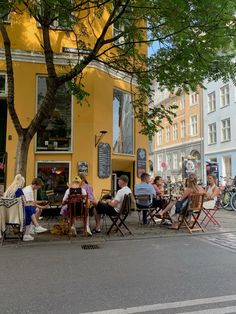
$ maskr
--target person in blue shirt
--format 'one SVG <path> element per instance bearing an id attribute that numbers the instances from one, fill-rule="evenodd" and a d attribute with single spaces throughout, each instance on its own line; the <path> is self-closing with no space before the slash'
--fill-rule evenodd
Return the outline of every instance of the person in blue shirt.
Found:
<path id="1" fill-rule="evenodd" d="M 143 210 L 143 224 L 147 224 L 147 215 L 148 209 L 151 205 L 152 207 L 153 199 L 154 198 L 156 198 L 156 192 L 152 184 L 150 184 L 150 175 L 147 173 L 142 173 L 141 176 L 141 183 L 135 184 L 134 191 L 135 195 L 150 195 L 150 200 L 137 200 L 137 207 L 141 209 L 146 208 L 147 208 L 147 210 Z"/>

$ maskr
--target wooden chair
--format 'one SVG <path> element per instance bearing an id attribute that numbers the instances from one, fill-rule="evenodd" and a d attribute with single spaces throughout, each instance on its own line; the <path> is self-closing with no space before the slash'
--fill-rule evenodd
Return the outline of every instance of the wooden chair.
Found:
<path id="1" fill-rule="evenodd" d="M 200 231 L 205 232 L 199 221 L 198 221 L 203 208 L 203 204 L 204 196 L 206 194 L 200 193 L 192 193 L 188 198 L 188 206 L 180 216 L 179 220 L 178 229 L 184 224 L 187 228 L 190 233 L 194 231 Z M 189 223 L 189 217 L 191 217 L 193 221 Z"/>
<path id="2" fill-rule="evenodd" d="M 137 207 L 138 216 L 139 220 L 139 224 L 142 225 L 141 213 L 142 215 L 144 210 L 148 211 L 147 212 L 147 219 L 155 224 L 156 224 L 155 218 L 157 213 L 160 209 L 157 210 L 156 208 L 152 207 L 152 205 L 151 201 L 152 202 L 151 195 L 145 194 L 140 194 L 138 195 L 134 195 L 136 201 Z M 144 206 L 137 204 L 140 202 L 146 202 L 147 204 L 151 204 L 150 206 Z"/>
<path id="3" fill-rule="evenodd" d="M 217 197 L 217 199 L 215 205 L 213 209 L 208 209 L 203 207 L 202 211 L 204 214 L 205 215 L 200 224 L 206 228 L 211 221 L 214 225 L 216 225 L 220 227 L 220 225 L 219 223 L 215 217 L 216 212 L 217 212 L 220 207 L 221 202 L 220 197 Z"/>
<path id="4" fill-rule="evenodd" d="M 80 218 L 82 218 L 83 222 L 83 231 L 85 236 L 87 236 L 87 230 L 86 226 L 88 213 L 88 197 L 87 195 L 73 194 L 68 196 L 68 206 L 69 226 L 69 238 L 70 238 L 72 234 L 71 232 L 71 228 L 75 219 Z"/>
<path id="5" fill-rule="evenodd" d="M 114 227 L 116 229 L 115 232 L 120 232 L 123 237 L 124 235 L 124 234 L 120 227 L 124 227 L 132 236 L 132 233 L 125 223 L 125 221 L 130 211 L 131 198 L 131 194 L 126 194 L 128 195 L 125 195 L 123 200 L 120 212 L 115 215 L 111 216 L 107 216 L 111 219 L 112 223 L 107 232 L 107 235 L 109 235 Z"/>

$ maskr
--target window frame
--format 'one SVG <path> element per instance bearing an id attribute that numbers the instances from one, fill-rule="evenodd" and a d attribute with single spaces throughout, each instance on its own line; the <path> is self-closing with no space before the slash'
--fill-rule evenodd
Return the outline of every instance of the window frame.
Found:
<path id="1" fill-rule="evenodd" d="M 217 143 L 217 137 L 216 122 L 214 122 L 208 125 L 208 145 L 212 145 Z"/>
<path id="2" fill-rule="evenodd" d="M 199 115 L 195 114 L 191 116 L 190 117 L 190 136 L 191 136 L 193 137 L 198 135 L 198 116 Z M 192 120 L 194 118 L 195 118 L 196 116 L 196 121 L 193 125 Z M 196 130 L 195 134 L 193 131 L 196 129 Z M 195 129 L 194 127 L 196 124 L 196 128 Z"/>
<path id="3" fill-rule="evenodd" d="M 178 168 L 178 154 L 177 153 L 173 153 L 172 155 L 173 163 L 173 170 L 177 170 Z"/>
<path id="4" fill-rule="evenodd" d="M 226 84 L 220 88 L 220 108 L 224 108 L 229 106 L 230 104 L 230 97 L 229 84 Z M 225 89 L 228 92 L 226 93 L 225 94 Z M 222 103 L 222 98 L 224 98 L 224 100 Z M 228 100 L 228 104 L 227 102 L 226 100 Z"/>
<path id="5" fill-rule="evenodd" d="M 184 120 L 183 119 L 180 123 L 180 138 L 182 139 L 186 138 L 186 121 Z"/>
<path id="6" fill-rule="evenodd" d="M 213 92 L 212 92 L 207 95 L 208 99 L 207 98 L 208 109 L 208 113 L 211 113 L 216 111 L 216 94 L 214 90 Z"/>
<path id="7" fill-rule="evenodd" d="M 173 140 L 176 141 L 178 140 L 178 125 L 179 124 L 175 123 L 173 125 Z"/>
<path id="8" fill-rule="evenodd" d="M 38 135 L 36 132 L 35 139 L 35 153 L 40 154 L 48 154 L 46 153 L 55 154 L 69 154 L 73 153 L 73 120 L 74 102 L 74 98 L 72 94 L 71 96 L 71 132 L 70 136 L 71 140 L 70 150 L 64 151 L 63 149 L 62 151 L 58 150 L 38 150 L 37 145 L 37 139 Z M 38 77 L 45 77 L 47 78 L 48 76 L 44 74 L 37 74 L 36 77 L 36 93 L 35 98 L 36 96 L 35 103 L 35 111 L 37 114 L 38 106 Z"/>
<path id="9" fill-rule="evenodd" d="M 114 134 L 114 124 L 113 122 L 112 124 L 112 154 L 116 155 L 133 156 L 135 155 L 135 121 L 134 112 L 134 108 L 132 107 L 132 134 L 133 152 L 129 154 L 127 153 L 115 152 L 114 149 L 114 142 L 113 144 L 114 138 L 113 139 Z M 112 123 L 113 121 L 114 115 L 114 92 L 115 90 L 121 92 L 125 94 L 129 94 L 130 96 L 131 102 L 132 103 L 133 96 L 133 94 L 129 91 L 123 90 L 114 86 L 113 87 L 112 92 L 113 90 L 112 106 Z M 131 103 L 131 106 L 133 105 Z"/>
<path id="10" fill-rule="evenodd" d="M 221 120 L 221 142 L 226 142 L 231 141 L 231 123 L 230 118 L 226 118 L 226 119 Z M 223 128 L 223 123 L 227 122 L 226 123 L 229 121 L 229 125 L 224 127 Z M 228 138 L 224 138 L 224 134 L 225 135 L 228 134 L 229 136 Z"/>
<path id="11" fill-rule="evenodd" d="M 171 138 L 170 134 L 171 136 L 171 131 L 169 126 L 167 127 L 166 128 L 166 143 L 169 143 L 170 141 L 170 136 Z"/>

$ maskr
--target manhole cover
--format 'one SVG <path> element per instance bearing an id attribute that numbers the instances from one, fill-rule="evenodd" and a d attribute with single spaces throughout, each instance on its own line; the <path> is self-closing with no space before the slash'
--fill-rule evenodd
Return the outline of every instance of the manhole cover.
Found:
<path id="1" fill-rule="evenodd" d="M 100 248 L 99 245 L 95 244 L 91 244 L 89 245 L 88 244 L 80 246 L 83 248 L 81 249 L 88 250 L 99 249 Z"/>

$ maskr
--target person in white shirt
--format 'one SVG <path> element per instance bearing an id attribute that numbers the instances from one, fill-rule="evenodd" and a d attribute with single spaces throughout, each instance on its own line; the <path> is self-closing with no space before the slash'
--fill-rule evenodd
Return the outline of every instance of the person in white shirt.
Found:
<path id="1" fill-rule="evenodd" d="M 25 187 L 23 190 L 24 195 L 26 203 L 25 202 L 26 223 L 26 230 L 25 235 L 29 238 L 28 241 L 33 240 L 33 237 L 29 235 L 33 235 L 36 233 L 41 233 L 47 231 L 47 229 L 39 225 L 37 221 L 40 215 L 41 215 L 42 209 L 47 207 L 47 205 L 43 206 L 42 206 L 35 201 L 34 191 L 36 191 L 42 187 L 43 183 L 41 179 L 39 178 L 34 178 L 32 181 L 31 185 Z"/>
<path id="2" fill-rule="evenodd" d="M 129 181 L 128 177 L 125 175 L 121 175 L 119 179 L 118 180 L 118 184 L 121 189 L 119 190 L 118 191 L 114 199 L 110 200 L 107 200 L 106 203 L 100 201 L 96 203 L 97 202 L 94 202 L 95 208 L 95 215 L 96 225 L 94 230 L 92 231 L 95 233 L 100 233 L 101 231 L 100 221 L 101 219 L 101 215 L 104 214 L 111 216 L 116 214 L 119 213 L 122 206 L 122 203 L 125 195 L 132 193 L 129 187 L 127 186 Z"/>
<path id="3" fill-rule="evenodd" d="M 217 198 L 220 194 L 220 190 L 216 185 L 216 176 L 213 174 L 209 174 L 207 178 L 208 185 L 206 191 L 205 200 L 203 203 L 203 207 L 206 209 L 212 209 L 214 208 L 216 204 Z"/>

